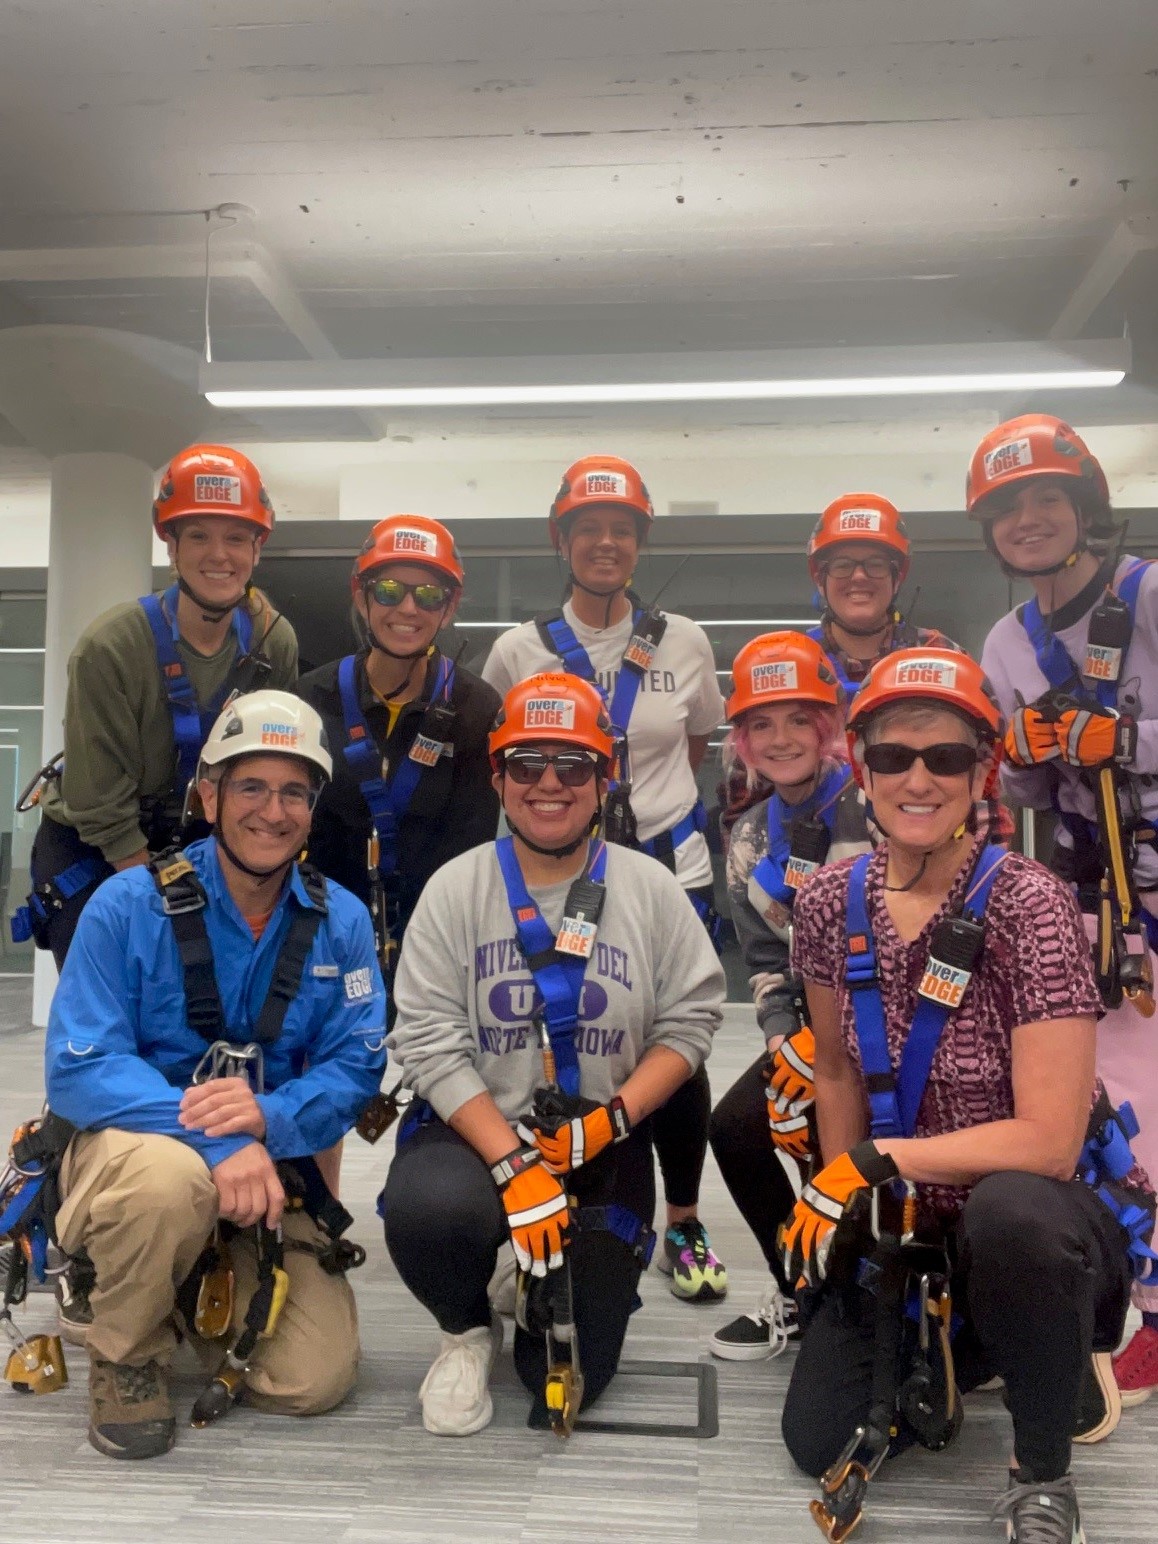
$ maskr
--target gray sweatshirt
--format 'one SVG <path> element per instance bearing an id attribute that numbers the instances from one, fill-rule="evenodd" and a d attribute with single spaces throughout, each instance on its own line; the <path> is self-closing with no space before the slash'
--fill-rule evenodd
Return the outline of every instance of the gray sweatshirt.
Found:
<path id="1" fill-rule="evenodd" d="M 726 874 L 730 908 L 741 951 L 746 964 L 758 1022 L 766 1040 L 793 1033 L 798 1023 L 794 1005 L 803 983 L 790 968 L 790 912 L 766 895 L 753 878 L 754 870 L 767 851 L 768 799 L 752 807 L 737 821 L 730 838 Z M 838 801 L 828 864 L 872 850 L 861 794 L 853 784 Z M 832 763 L 824 763 L 822 775 L 831 771 Z"/>
<path id="2" fill-rule="evenodd" d="M 1151 565 L 1140 583 L 1134 630 L 1122 667 L 1117 697 L 1118 707 L 1139 722 L 1136 756 L 1127 771 L 1145 819 L 1158 823 L 1158 565 Z M 1026 703 L 1032 703 L 1052 688 L 1037 663 L 1032 644 L 1014 610 L 1001 619 L 988 634 L 980 661 L 994 688 L 1003 712 L 1007 717 L 1016 709 L 1018 692 Z M 1083 770 L 1057 761 L 1024 769 L 1002 765 L 1002 785 L 1006 796 L 1018 804 L 1045 810 L 1057 805 L 1092 821 L 1096 819 L 1095 799 Z M 1084 663 L 1091 608 L 1075 622 L 1058 630 L 1056 635 L 1079 668 Z M 1148 845 L 1139 845 L 1135 876 L 1140 889 L 1148 891 L 1158 888 L 1158 852 Z M 1123 556 L 1114 572 L 1116 581 L 1136 559 Z M 1063 846 L 1072 847 L 1070 834 L 1060 825 L 1055 839 Z M 1123 791 L 1123 809 L 1127 809 L 1127 794 Z"/>
<path id="3" fill-rule="evenodd" d="M 535 989 L 519 948 L 494 845 L 488 843 L 446 863 L 427 883 L 406 932 L 395 987 L 397 1019 L 387 1043 L 409 1087 L 445 1120 L 470 1099 L 488 1090 L 508 1121 L 526 1114 L 543 1077 L 541 1053 L 530 1021 Z M 613 1097 L 651 1045 L 668 1045 L 696 1069 L 706 1057 L 720 1020 L 726 979 L 706 933 L 683 889 L 666 868 L 645 854 L 611 845 L 608 849 L 605 902 L 580 1001 L 579 1059 L 582 1095 L 602 1103 Z M 569 882 L 530 891 L 552 930 L 560 926 Z"/>

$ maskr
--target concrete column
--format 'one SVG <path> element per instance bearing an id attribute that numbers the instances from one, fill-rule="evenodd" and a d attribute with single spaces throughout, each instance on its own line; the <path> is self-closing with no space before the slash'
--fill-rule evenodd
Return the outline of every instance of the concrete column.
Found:
<path id="1" fill-rule="evenodd" d="M 151 589 L 152 534 L 149 514 L 154 492 L 154 472 L 143 460 L 117 453 L 86 452 L 55 455 L 51 464 L 51 495 L 44 679 L 43 753 L 45 762 L 62 747 L 68 658 L 80 635 L 95 617 L 116 603 L 137 598 Z M 34 970 L 33 1023 L 44 1027 L 58 976 L 50 954 L 37 950 Z"/>

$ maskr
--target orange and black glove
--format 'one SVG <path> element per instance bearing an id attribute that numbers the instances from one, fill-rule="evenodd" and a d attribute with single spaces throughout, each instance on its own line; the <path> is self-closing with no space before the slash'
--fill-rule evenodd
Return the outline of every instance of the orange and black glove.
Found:
<path id="1" fill-rule="evenodd" d="M 1137 727 L 1133 718 L 1108 710 L 1074 706 L 1061 710 L 1053 727 L 1060 756 L 1068 765 L 1089 768 L 1111 764 L 1124 765 L 1133 761 L 1137 745 Z"/>
<path id="2" fill-rule="evenodd" d="M 772 1054 L 768 1075 L 770 1103 L 774 1098 L 783 1102 L 784 1106 L 799 1104 L 806 1108 L 815 1100 L 814 1078 L 815 1042 L 811 1028 L 806 1025 L 784 1039 Z"/>
<path id="3" fill-rule="evenodd" d="M 1056 711 L 1033 705 L 1021 705 L 1011 715 L 1004 739 L 1004 750 L 1007 760 L 1014 766 L 1027 767 L 1058 759 L 1062 753 L 1058 740 Z"/>
<path id="4" fill-rule="evenodd" d="M 501 1194 L 518 1268 L 535 1276 L 545 1276 L 549 1270 L 560 1268 L 563 1262 L 563 1243 L 568 1227 L 568 1202 L 558 1178 L 546 1170 L 536 1148 L 518 1148 L 490 1167 L 490 1172 Z"/>
<path id="5" fill-rule="evenodd" d="M 796 1159 L 807 1160 L 813 1151 L 811 1125 L 809 1114 L 814 1101 L 801 1104 L 787 1104 L 781 1099 L 774 1096 L 770 1087 L 766 1098 L 771 1139 L 777 1149 Z"/>
<path id="6" fill-rule="evenodd" d="M 787 1038 L 769 1056 L 764 1076 L 769 1085 L 767 1093 L 767 1111 L 772 1142 L 780 1150 L 797 1159 L 806 1160 L 812 1152 L 811 1111 L 814 1105 L 813 1067 L 815 1044 L 811 1028 L 804 1026 Z"/>
<path id="7" fill-rule="evenodd" d="M 898 1177 L 898 1170 L 893 1160 L 880 1152 L 872 1141 L 864 1141 L 829 1164 L 805 1186 L 793 1212 L 782 1233 L 781 1244 L 788 1280 L 796 1286 L 818 1286 L 824 1280 L 836 1229 L 849 1203 L 859 1191 L 869 1190 Z"/>
<path id="8" fill-rule="evenodd" d="M 622 1099 L 616 1095 L 609 1103 L 593 1107 L 549 1128 L 534 1123 L 534 1116 L 518 1126 L 518 1134 L 538 1151 L 545 1168 L 555 1175 L 566 1174 L 589 1162 L 610 1145 L 623 1141 L 631 1133 L 632 1125 Z"/>

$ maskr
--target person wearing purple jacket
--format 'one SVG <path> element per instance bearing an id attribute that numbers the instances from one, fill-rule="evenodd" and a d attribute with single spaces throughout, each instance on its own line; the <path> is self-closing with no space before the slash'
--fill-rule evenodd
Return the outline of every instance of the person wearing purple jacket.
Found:
<path id="1" fill-rule="evenodd" d="M 1067 423 L 1047 415 L 1027 415 L 1000 425 L 982 440 L 972 458 L 967 487 L 968 516 L 983 523 L 985 542 L 1008 577 L 1029 582 L 1033 596 L 995 624 L 985 643 L 981 662 L 1009 722 L 1002 782 L 1005 795 L 1016 804 L 1055 812 L 1059 823 L 1050 867 L 1076 887 L 1091 938 L 1107 856 L 1098 835 L 1097 791 L 1110 768 L 1127 837 L 1124 860 L 1141 909 L 1125 965 L 1125 996 L 1113 969 L 1098 979 L 1106 1006 L 1097 1031 L 1097 1070 L 1116 1105 L 1128 1100 L 1141 1127 L 1133 1147 L 1151 1174 L 1158 1173 L 1158 1023 L 1153 1016 L 1153 991 L 1129 995 L 1144 975 L 1148 953 L 1158 942 L 1158 718 L 1158 566 L 1124 555 L 1116 545 L 1107 477 L 1084 441 Z M 1144 1323 L 1113 1364 L 1125 1406 L 1143 1402 L 1158 1386 L 1158 1284 L 1133 1288 Z"/>

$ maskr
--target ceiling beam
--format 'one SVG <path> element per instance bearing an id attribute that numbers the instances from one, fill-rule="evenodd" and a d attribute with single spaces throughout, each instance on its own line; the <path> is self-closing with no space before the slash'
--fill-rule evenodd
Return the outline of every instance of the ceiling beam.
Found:
<path id="1" fill-rule="evenodd" d="M 1149 212 L 1132 215 L 1120 221 L 1103 245 L 1074 289 L 1047 336 L 1052 339 L 1070 339 L 1078 337 L 1098 307 L 1120 281 L 1139 252 L 1158 246 L 1158 214 Z"/>
<path id="2" fill-rule="evenodd" d="M 0 250 L 0 284 L 140 279 L 187 279 L 205 281 L 206 255 L 203 241 L 176 244 Z M 263 244 L 251 239 L 213 244 L 211 253 L 213 278 L 239 278 L 251 283 L 312 360 L 335 360 L 338 356 L 332 342 L 305 305 L 281 263 Z M 355 414 L 377 441 L 387 435 L 386 415 L 374 409 L 358 409 Z"/>

